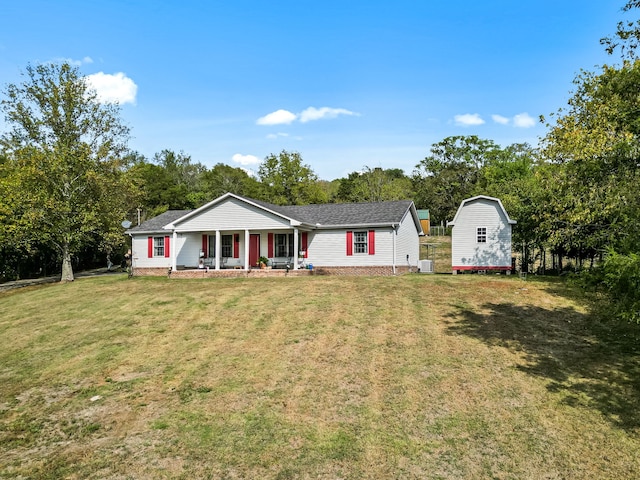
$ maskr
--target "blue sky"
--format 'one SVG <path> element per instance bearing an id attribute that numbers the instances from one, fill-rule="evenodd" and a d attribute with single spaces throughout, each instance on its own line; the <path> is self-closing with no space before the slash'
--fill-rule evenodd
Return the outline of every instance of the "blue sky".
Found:
<path id="1" fill-rule="evenodd" d="M 528 2 L 510 0 L 460 1 L 397 0 L 389 1 L 267 1 L 247 0 L 221 1 L 53 1 L 5 0 L 0 7 L 0 84 L 20 82 L 26 64 L 66 59 L 77 65 L 105 99 L 116 99 L 122 104 L 122 118 L 131 129 L 130 147 L 149 158 L 164 149 L 182 151 L 209 168 L 220 162 L 255 171 L 265 156 L 285 150 L 298 151 L 320 178 L 330 180 L 367 167 L 401 168 L 409 175 L 419 161 L 428 155 L 431 145 L 451 135 L 476 135 L 504 146 L 520 141 L 535 145 L 546 130 L 537 119 L 564 107 L 573 88 L 572 81 L 581 69 L 593 71 L 604 63 L 617 63 L 617 58 L 607 57 L 598 39 L 613 33 L 617 22 L 630 16 L 621 12 L 624 0 L 540 0 Z M 0 130 L 7 128 L 0 118 Z"/>

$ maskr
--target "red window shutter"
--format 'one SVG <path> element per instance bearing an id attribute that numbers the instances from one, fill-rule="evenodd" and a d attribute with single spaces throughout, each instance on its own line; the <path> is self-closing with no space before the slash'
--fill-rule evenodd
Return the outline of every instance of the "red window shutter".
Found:
<path id="1" fill-rule="evenodd" d="M 304 252 L 304 258 L 308 258 L 308 232 L 302 232 L 301 237 L 301 244 L 302 242 L 301 248 Z"/>
<path id="2" fill-rule="evenodd" d="M 164 241 L 165 239 L 164 246 L 165 246 L 164 250 L 165 256 L 166 258 L 170 257 L 170 238 L 169 236 L 165 236 Z"/>
<path id="3" fill-rule="evenodd" d="M 153 258 L 154 244 L 154 242 L 153 237 L 148 237 L 148 258 Z"/>
<path id="4" fill-rule="evenodd" d="M 235 258 L 239 258 L 239 250 L 240 236 L 239 234 L 235 234 L 234 237 L 233 257 Z"/>
<path id="5" fill-rule="evenodd" d="M 207 258 L 208 256 L 208 235 L 204 234 L 202 236 L 202 250 L 204 253 L 204 257 Z"/>
<path id="6" fill-rule="evenodd" d="M 268 257 L 271 258 L 274 256 L 274 238 L 273 233 L 268 233 Z"/>
<path id="7" fill-rule="evenodd" d="M 368 235 L 368 251 L 369 255 L 374 255 L 375 253 L 375 230 L 369 230 Z"/>
<path id="8" fill-rule="evenodd" d="M 349 256 L 353 255 L 353 232 L 351 231 L 347 231 L 346 234 L 346 255 Z"/>

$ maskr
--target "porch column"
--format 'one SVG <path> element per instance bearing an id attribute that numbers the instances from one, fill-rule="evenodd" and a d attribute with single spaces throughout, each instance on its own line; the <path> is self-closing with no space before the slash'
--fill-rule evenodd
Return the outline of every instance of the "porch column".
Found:
<path id="1" fill-rule="evenodd" d="M 294 252 L 293 261 L 293 269 L 297 271 L 299 266 L 298 263 L 299 246 L 298 235 L 299 233 L 297 228 L 295 226 L 293 229 L 294 232 L 293 237 L 293 243 L 294 241 L 293 248 Z"/>
<path id="2" fill-rule="evenodd" d="M 171 261 L 172 263 L 171 268 L 172 266 L 172 271 L 176 271 L 177 269 L 177 233 L 174 229 L 172 239 L 172 243 L 170 247 Z"/>
<path id="3" fill-rule="evenodd" d="M 220 231 L 216 229 L 215 234 L 215 270 L 220 270 L 220 264 L 221 244 L 221 238 Z"/>
<path id="4" fill-rule="evenodd" d="M 245 243 L 244 258 L 244 269 L 248 271 L 250 267 L 249 262 L 250 237 L 249 229 L 245 229 L 245 240 L 244 245 Z"/>

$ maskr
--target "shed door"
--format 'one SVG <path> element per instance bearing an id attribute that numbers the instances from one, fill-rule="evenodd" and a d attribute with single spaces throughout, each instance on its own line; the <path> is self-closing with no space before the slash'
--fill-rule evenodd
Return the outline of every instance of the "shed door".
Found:
<path id="1" fill-rule="evenodd" d="M 260 234 L 250 234 L 249 251 L 249 265 L 253 267 L 257 265 L 260 255 Z"/>

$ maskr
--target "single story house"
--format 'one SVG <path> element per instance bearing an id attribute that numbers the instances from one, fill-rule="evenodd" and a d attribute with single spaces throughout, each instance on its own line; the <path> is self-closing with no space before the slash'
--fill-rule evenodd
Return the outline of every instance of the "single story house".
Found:
<path id="1" fill-rule="evenodd" d="M 480 195 L 462 201 L 453 220 L 446 225 L 452 226 L 452 270 L 454 274 L 463 271 L 478 271 L 495 270 L 510 273 L 512 268 L 512 228 L 517 222 L 509 217 L 499 198 Z"/>
<path id="2" fill-rule="evenodd" d="M 194 269 L 214 273 L 225 270 L 238 270 L 247 272 L 258 267 L 260 257 L 269 258 L 269 266 L 293 271 L 312 268 L 319 273 L 390 275 L 409 271 L 417 266 L 419 258 L 419 238 L 423 233 L 415 206 L 412 201 L 393 201 L 372 203 L 324 204 L 297 206 L 280 206 L 228 193 L 195 210 L 168 211 L 126 231 L 131 236 L 134 275 L 160 275 Z"/>

